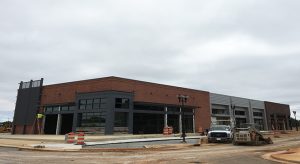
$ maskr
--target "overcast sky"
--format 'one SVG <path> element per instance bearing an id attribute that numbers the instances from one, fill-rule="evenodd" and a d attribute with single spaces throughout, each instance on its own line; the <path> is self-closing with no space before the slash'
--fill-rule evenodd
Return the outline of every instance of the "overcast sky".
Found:
<path id="1" fill-rule="evenodd" d="M 109 76 L 116 76 L 191 88 L 224 94 L 290 104 L 292 110 L 297 110 L 300 119 L 300 17 L 300 0 L 211 0 L 207 1 L 149 0 L 114 0 L 92 0 L 88 1 L 62 0 L 37 1 L 27 0 L 0 0 L 0 121 L 12 119 L 19 82 L 35 79 L 45 78 L 45 85 L 49 84 Z"/>

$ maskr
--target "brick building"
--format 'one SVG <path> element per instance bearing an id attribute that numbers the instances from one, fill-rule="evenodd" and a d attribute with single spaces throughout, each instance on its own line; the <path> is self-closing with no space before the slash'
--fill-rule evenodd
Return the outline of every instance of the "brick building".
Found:
<path id="1" fill-rule="evenodd" d="M 106 77 L 96 79 L 86 80 L 57 84 L 43 86 L 43 79 L 35 81 L 25 82 L 21 82 L 19 87 L 14 118 L 13 129 L 13 134 L 30 134 L 35 133 L 56 134 L 64 134 L 73 131 L 84 131 L 93 133 L 112 134 L 120 133 L 143 134 L 162 133 L 163 126 L 173 126 L 175 134 L 181 132 L 184 124 L 187 132 L 194 133 L 210 127 L 211 122 L 219 116 L 227 117 L 229 113 L 226 113 L 227 107 L 229 112 L 233 103 L 227 103 L 227 100 L 223 101 L 219 101 L 211 96 L 210 92 L 165 85 L 116 77 Z M 244 117 L 247 122 L 263 121 L 265 124 L 262 129 L 266 129 L 271 126 L 269 125 L 270 121 L 266 121 L 271 112 L 289 115 L 289 106 L 285 105 L 283 110 L 278 106 L 267 105 L 265 109 L 265 102 L 248 100 L 243 101 L 238 98 L 233 98 L 236 106 L 240 108 L 240 115 L 245 110 L 249 111 L 247 116 L 239 116 L 242 121 Z M 177 97 L 179 95 L 187 95 L 188 99 L 184 106 L 180 104 Z M 36 117 L 38 113 L 44 114 L 44 117 L 39 119 Z M 276 128 L 288 128 L 288 126 L 276 126 Z M 243 106 L 245 102 L 253 106 Z M 258 115 L 253 117 L 253 112 Z M 288 121 L 286 116 L 284 121 Z"/>

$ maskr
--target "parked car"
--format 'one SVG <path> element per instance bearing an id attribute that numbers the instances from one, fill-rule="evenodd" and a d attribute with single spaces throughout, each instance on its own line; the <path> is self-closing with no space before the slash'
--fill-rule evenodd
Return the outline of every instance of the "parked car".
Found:
<path id="1" fill-rule="evenodd" d="M 230 126 L 228 125 L 212 125 L 208 133 L 208 140 L 209 144 L 211 142 L 232 142 L 233 136 L 232 130 Z"/>

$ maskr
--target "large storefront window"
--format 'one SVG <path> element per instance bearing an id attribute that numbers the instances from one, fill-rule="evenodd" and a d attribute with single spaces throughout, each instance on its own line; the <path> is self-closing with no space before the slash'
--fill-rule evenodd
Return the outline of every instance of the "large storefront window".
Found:
<path id="1" fill-rule="evenodd" d="M 61 111 L 71 111 L 75 110 L 75 106 L 71 105 L 64 105 L 66 106 L 61 106 Z"/>
<path id="2" fill-rule="evenodd" d="M 212 114 L 216 114 L 225 115 L 229 115 L 229 111 L 228 110 L 220 109 L 214 109 L 213 107 L 212 112 Z"/>
<path id="3" fill-rule="evenodd" d="M 78 116 L 78 127 L 104 127 L 105 125 L 105 113 L 103 112 L 99 113 L 101 112 L 97 112 L 93 113 L 79 113 Z"/>
<path id="4" fill-rule="evenodd" d="M 71 111 L 75 110 L 75 106 L 73 105 L 63 105 L 59 106 L 55 105 L 53 106 L 49 106 L 45 107 L 45 112 L 49 113 L 54 112 L 60 112 L 67 111 Z"/>
<path id="5" fill-rule="evenodd" d="M 262 119 L 254 119 L 255 126 L 260 130 L 263 130 L 264 128 L 264 123 Z"/>
<path id="6" fill-rule="evenodd" d="M 229 107 L 226 105 L 222 105 L 212 104 L 212 114 L 227 115 L 229 115 Z"/>
<path id="7" fill-rule="evenodd" d="M 53 112 L 53 107 L 55 106 L 48 106 L 45 108 L 45 112 Z"/>
<path id="8" fill-rule="evenodd" d="M 104 104 L 105 103 L 105 99 L 101 98 L 103 99 L 99 98 L 96 98 L 92 99 L 83 99 L 79 100 L 79 109 L 82 110 L 100 109 L 101 108 L 101 104 Z"/>
<path id="9" fill-rule="evenodd" d="M 253 112 L 253 116 L 259 117 L 263 117 L 263 113 L 261 112 Z"/>
<path id="10" fill-rule="evenodd" d="M 164 126 L 164 116 L 163 114 L 159 114 L 141 113 L 134 113 L 133 118 L 133 133 L 136 134 L 161 134 L 163 130 Z"/>
<path id="11" fill-rule="evenodd" d="M 240 111 L 236 110 L 235 113 L 235 115 L 245 116 L 246 115 L 245 111 Z"/>
<path id="12" fill-rule="evenodd" d="M 115 101 L 115 108 L 118 108 L 129 109 L 129 99 L 125 98 L 116 98 Z"/>
<path id="13" fill-rule="evenodd" d="M 117 127 L 127 127 L 128 125 L 128 113 L 124 112 L 116 112 L 115 115 L 115 119 L 114 126 Z"/>
<path id="14" fill-rule="evenodd" d="M 184 117 L 186 132 L 189 133 L 193 133 L 193 115 L 185 115 Z"/>

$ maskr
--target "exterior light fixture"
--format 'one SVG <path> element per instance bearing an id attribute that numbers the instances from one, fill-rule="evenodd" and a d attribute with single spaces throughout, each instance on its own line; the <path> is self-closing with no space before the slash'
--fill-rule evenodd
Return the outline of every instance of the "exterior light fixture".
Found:
<path id="1" fill-rule="evenodd" d="M 180 104 L 181 102 L 181 110 L 182 118 L 181 116 L 182 130 L 182 134 L 181 136 L 183 140 L 183 141 L 181 142 L 186 143 L 186 132 L 185 121 L 184 108 L 184 104 L 188 102 L 187 101 L 189 97 L 190 96 L 184 95 L 177 95 L 177 97 Z"/>

